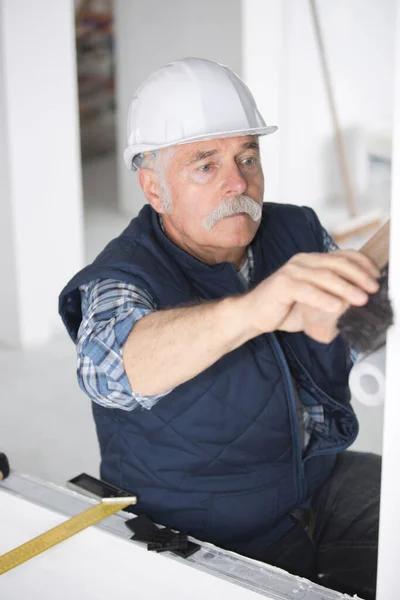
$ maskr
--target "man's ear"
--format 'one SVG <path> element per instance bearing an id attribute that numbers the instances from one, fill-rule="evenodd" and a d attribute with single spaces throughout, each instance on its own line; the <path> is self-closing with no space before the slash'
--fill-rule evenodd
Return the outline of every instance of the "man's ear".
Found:
<path id="1" fill-rule="evenodd" d="M 138 180 L 141 187 L 149 204 L 153 207 L 156 212 L 161 213 L 163 212 L 162 192 L 158 177 L 155 171 L 145 168 L 140 168 L 137 174 Z"/>

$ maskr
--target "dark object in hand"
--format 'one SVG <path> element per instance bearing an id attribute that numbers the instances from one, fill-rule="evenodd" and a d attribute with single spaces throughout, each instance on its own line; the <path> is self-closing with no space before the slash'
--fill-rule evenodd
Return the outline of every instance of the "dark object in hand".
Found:
<path id="1" fill-rule="evenodd" d="M 386 341 L 386 335 L 388 328 L 394 323 L 394 316 L 388 293 L 388 264 L 381 272 L 381 276 L 379 280 L 380 287 L 377 293 L 369 295 L 369 300 L 366 305 L 359 307 L 352 307 L 347 310 L 338 321 L 338 328 L 348 344 L 357 351 L 364 354 L 373 353 L 382 347 Z"/>

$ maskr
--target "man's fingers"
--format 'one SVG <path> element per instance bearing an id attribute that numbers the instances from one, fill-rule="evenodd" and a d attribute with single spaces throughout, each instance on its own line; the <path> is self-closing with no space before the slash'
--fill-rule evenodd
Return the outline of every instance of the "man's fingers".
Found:
<path id="1" fill-rule="evenodd" d="M 294 279 L 299 282 L 305 282 L 333 295 L 350 304 L 358 306 L 366 303 L 368 299 L 368 294 L 357 286 L 351 283 L 331 270 L 322 268 L 309 268 L 294 264 L 288 265 L 288 274 Z"/>
<path id="2" fill-rule="evenodd" d="M 342 299 L 321 289 L 310 283 L 307 283 L 303 281 L 293 281 L 292 286 L 292 299 L 296 302 L 306 305 L 322 312 L 329 313 L 333 315 L 341 313 L 345 305 Z M 360 301 L 359 305 L 365 304 L 367 300 L 367 296 L 365 301 Z"/>
<path id="3" fill-rule="evenodd" d="M 370 258 L 363 254 L 359 251 L 351 250 L 338 250 L 332 254 L 342 255 L 358 263 L 362 268 L 366 269 L 373 278 L 379 278 L 380 274 L 380 270 Z"/>
<path id="4" fill-rule="evenodd" d="M 315 285 L 318 285 L 318 281 L 321 281 L 322 271 L 326 271 L 360 288 L 369 294 L 375 292 L 380 288 L 374 276 L 371 275 L 371 270 L 365 270 L 364 266 L 364 260 L 368 261 L 367 257 L 355 252 L 356 259 L 353 261 L 353 255 L 350 256 L 350 251 L 338 251 L 338 252 L 323 254 L 303 254 L 295 255 L 287 264 L 288 266 L 296 266 L 304 270 L 298 273 L 294 273 L 295 278 L 304 278 L 308 281 L 313 281 Z M 332 278 L 327 276 L 323 279 L 333 282 Z M 340 287 L 336 290 L 340 294 Z"/>
<path id="5" fill-rule="evenodd" d="M 301 253 L 294 256 L 272 275 L 265 280 L 249 293 L 259 307 L 255 312 L 261 324 L 256 326 L 262 331 L 271 331 L 278 329 L 289 331 L 304 331 L 316 339 L 327 342 L 335 337 L 338 318 L 351 306 L 363 306 L 368 302 L 369 294 L 374 293 L 380 288 L 376 279 L 379 275 L 379 271 L 367 257 L 355 251 L 338 251 L 331 253 Z"/>

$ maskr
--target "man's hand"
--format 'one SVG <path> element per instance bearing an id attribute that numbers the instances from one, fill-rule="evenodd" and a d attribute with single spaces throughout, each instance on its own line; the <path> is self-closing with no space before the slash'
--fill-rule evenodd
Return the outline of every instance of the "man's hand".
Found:
<path id="1" fill-rule="evenodd" d="M 322 253 L 296 254 L 286 264 L 248 293 L 246 298 L 251 316 L 252 325 L 258 334 L 279 330 L 294 332 L 302 331 L 319 342 L 328 343 L 334 339 L 338 332 L 336 322 L 350 305 L 363 306 L 368 300 L 368 294 L 376 292 L 379 287 L 377 279 L 380 273 L 376 266 L 360 252 L 349 250 L 342 250 L 332 253 Z"/>

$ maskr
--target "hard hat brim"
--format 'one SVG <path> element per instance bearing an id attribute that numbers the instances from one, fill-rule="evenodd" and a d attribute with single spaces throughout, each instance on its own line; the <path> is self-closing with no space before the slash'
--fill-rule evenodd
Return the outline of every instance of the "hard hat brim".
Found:
<path id="1" fill-rule="evenodd" d="M 279 128 L 276 126 L 266 126 L 244 130 L 235 130 L 222 132 L 218 132 L 211 134 L 204 134 L 188 138 L 184 140 L 174 141 L 162 145 L 156 144 L 137 144 L 127 147 L 123 155 L 126 167 L 130 170 L 136 171 L 138 170 L 137 166 L 133 164 L 133 157 L 139 154 L 177 145 L 181 145 L 194 142 L 243 136 L 250 135 L 268 135 L 274 133 Z"/>

